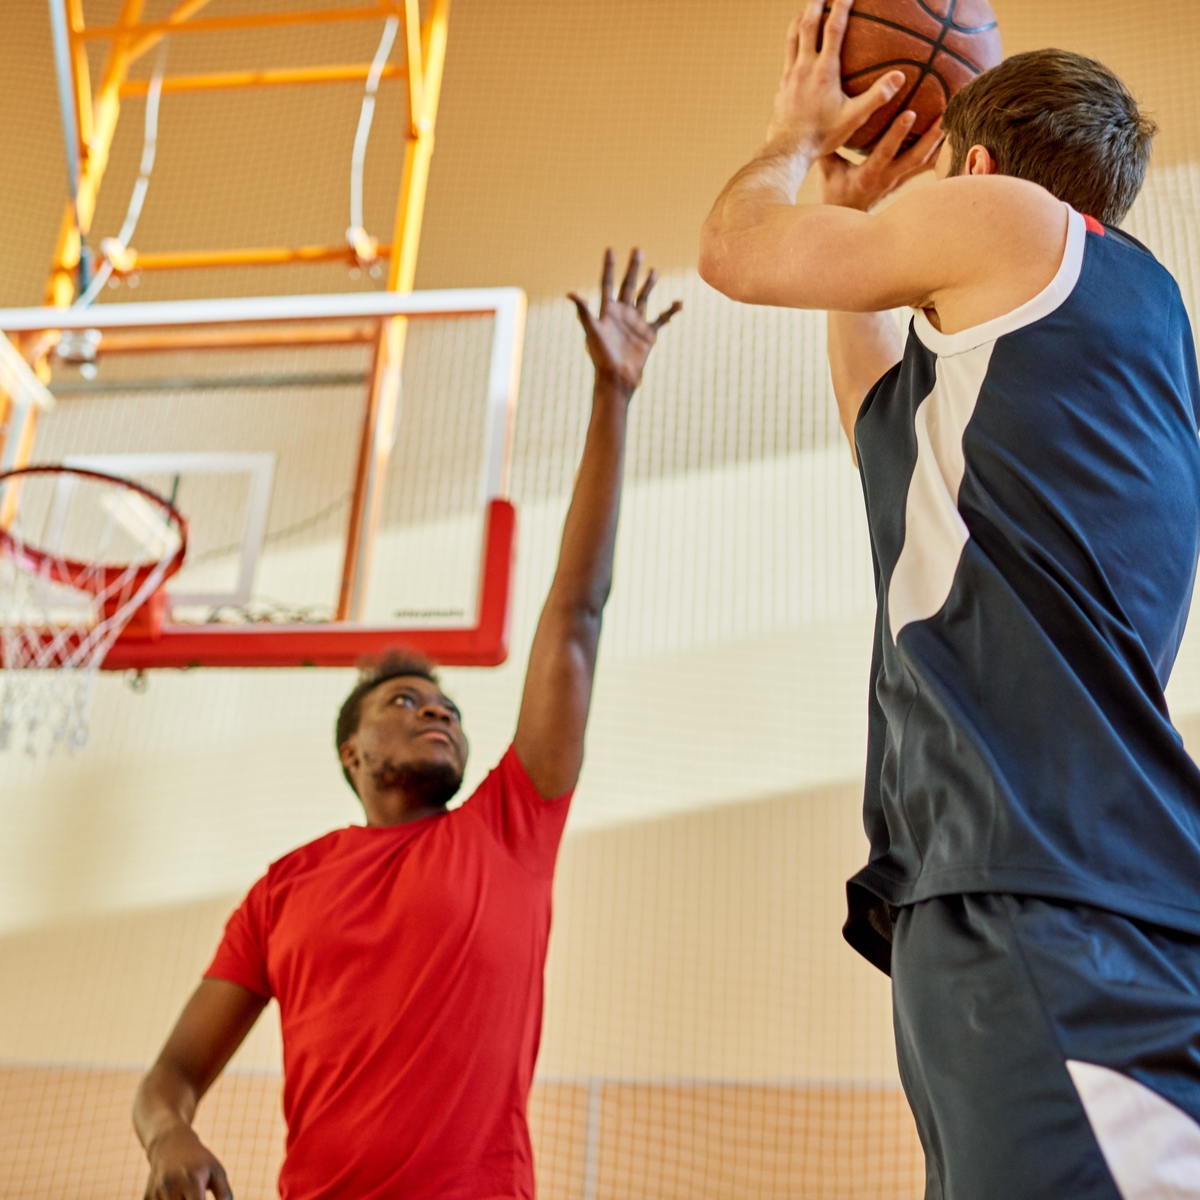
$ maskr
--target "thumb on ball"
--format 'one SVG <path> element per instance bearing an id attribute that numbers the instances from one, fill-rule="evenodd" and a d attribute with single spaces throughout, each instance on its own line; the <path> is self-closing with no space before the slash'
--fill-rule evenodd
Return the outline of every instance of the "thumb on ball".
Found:
<path id="1" fill-rule="evenodd" d="M 861 125 L 877 110 L 892 100 L 904 85 L 905 77 L 902 72 L 894 71 L 881 77 L 865 92 L 848 103 L 849 115 L 853 115 Z"/>

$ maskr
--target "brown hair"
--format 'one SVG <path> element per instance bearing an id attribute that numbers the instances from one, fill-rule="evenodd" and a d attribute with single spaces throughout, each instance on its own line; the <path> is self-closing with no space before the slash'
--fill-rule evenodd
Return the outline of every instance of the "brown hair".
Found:
<path id="1" fill-rule="evenodd" d="M 982 144 L 993 156 L 999 173 L 1035 182 L 1077 210 L 1113 226 L 1124 218 L 1143 184 L 1157 126 L 1142 113 L 1130 91 L 1114 72 L 1097 61 L 1064 50 L 1046 49 L 1016 55 L 979 76 L 952 98 L 943 117 L 943 128 L 952 146 L 951 175 L 961 174 L 970 148 Z"/>

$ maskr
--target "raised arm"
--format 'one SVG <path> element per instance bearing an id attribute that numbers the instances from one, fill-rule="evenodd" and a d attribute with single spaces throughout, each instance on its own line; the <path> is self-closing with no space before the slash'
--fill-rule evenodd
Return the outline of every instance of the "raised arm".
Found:
<path id="1" fill-rule="evenodd" d="M 931 169 L 943 137 L 939 120 L 909 150 L 902 149 L 916 116 L 908 110 L 898 115 L 864 162 L 855 165 L 835 153 L 824 156 L 817 161 L 819 203 L 867 213 L 914 176 Z M 903 340 L 892 312 L 854 313 L 831 311 L 827 315 L 828 358 L 840 419 L 855 459 L 854 425 L 867 393 L 903 356 Z"/>
<path id="2" fill-rule="evenodd" d="M 1065 207 L 1037 185 L 995 174 L 986 150 L 973 157 L 972 177 L 955 178 L 911 193 L 877 215 L 825 204 L 796 206 L 796 194 L 809 168 L 836 149 L 876 109 L 893 96 L 903 80 L 899 73 L 886 74 L 866 93 L 851 100 L 840 88 L 840 52 L 853 0 L 834 0 L 822 32 L 822 0 L 813 0 L 789 27 L 783 73 L 765 146 L 725 187 L 705 224 L 701 241 L 700 273 L 713 287 L 743 302 L 868 314 L 905 305 L 927 308 L 949 333 L 1013 310 L 1052 280 L 1066 241 Z"/>
<path id="3" fill-rule="evenodd" d="M 514 744 L 518 756 L 540 794 L 550 800 L 575 786 L 582 763 L 584 734 L 589 709 L 602 615 L 611 587 L 628 410 L 658 332 L 682 306 L 677 302 L 651 322 L 646 307 L 657 277 L 653 269 L 638 292 L 641 252 L 634 249 L 617 297 L 613 296 L 614 258 L 611 249 L 605 254 L 599 315 L 592 315 L 582 297 L 572 294 L 596 372 L 591 417 L 563 533 L 557 569 L 535 633 Z"/>
<path id="4" fill-rule="evenodd" d="M 157 1060 L 138 1087 L 133 1110 L 134 1127 L 150 1161 L 150 1174 L 145 1193 L 146 1200 L 202 1200 L 209 1191 L 219 1200 L 233 1200 L 223 1166 L 201 1142 L 191 1126 L 198 1103 L 248 1033 L 267 1002 L 260 995 L 232 982 L 205 978 L 191 996 Z"/>

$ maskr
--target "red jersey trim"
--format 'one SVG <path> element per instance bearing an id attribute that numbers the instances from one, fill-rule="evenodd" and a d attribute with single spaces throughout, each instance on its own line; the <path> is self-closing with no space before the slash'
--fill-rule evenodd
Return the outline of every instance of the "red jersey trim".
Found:
<path id="1" fill-rule="evenodd" d="M 1084 221 L 1088 231 L 1102 237 L 1106 235 L 1105 226 L 1095 218 L 1084 213 Z"/>

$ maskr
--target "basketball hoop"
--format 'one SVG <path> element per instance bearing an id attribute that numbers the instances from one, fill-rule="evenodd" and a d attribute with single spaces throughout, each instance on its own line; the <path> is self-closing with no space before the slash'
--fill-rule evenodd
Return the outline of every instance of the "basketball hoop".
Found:
<path id="1" fill-rule="evenodd" d="M 187 549 L 187 522 L 171 502 L 135 482 L 95 471 L 50 464 L 0 472 L 0 664 L 3 668 L 3 686 L 0 690 L 0 749 L 6 749 L 22 729 L 27 751 L 34 755 L 48 738 L 50 750 L 64 744 L 73 749 L 86 744 L 90 709 L 96 676 L 108 652 L 120 636 L 151 640 L 159 635 L 166 613 L 165 582 L 180 569 Z"/>

